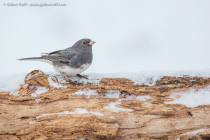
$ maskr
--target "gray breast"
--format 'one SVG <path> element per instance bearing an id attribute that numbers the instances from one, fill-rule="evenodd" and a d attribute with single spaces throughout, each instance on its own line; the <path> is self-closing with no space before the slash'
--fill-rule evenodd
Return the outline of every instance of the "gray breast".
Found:
<path id="1" fill-rule="evenodd" d="M 90 65 L 92 63 L 93 57 L 92 53 L 80 53 L 76 55 L 70 60 L 69 66 L 73 68 L 79 68 L 83 65 L 85 64 L 89 64 Z"/>

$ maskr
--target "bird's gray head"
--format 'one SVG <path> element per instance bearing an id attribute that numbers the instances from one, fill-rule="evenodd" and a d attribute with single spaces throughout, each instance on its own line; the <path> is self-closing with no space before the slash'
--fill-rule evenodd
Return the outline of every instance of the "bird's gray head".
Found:
<path id="1" fill-rule="evenodd" d="M 86 39 L 82 39 L 76 42 L 72 47 L 73 49 L 74 47 L 77 51 L 84 52 L 92 52 L 92 45 L 95 43 L 97 42 L 95 42 L 90 39 L 84 38 Z"/>

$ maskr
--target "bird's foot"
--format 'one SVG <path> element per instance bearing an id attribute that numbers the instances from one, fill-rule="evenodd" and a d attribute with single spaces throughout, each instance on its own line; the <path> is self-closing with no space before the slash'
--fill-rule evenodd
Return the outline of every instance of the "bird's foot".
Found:
<path id="1" fill-rule="evenodd" d="M 83 76 L 79 74 L 76 75 L 80 78 L 82 78 L 89 79 L 85 76 Z"/>
<path id="2" fill-rule="evenodd" d="M 67 80 L 68 78 L 69 83 L 75 86 L 77 85 L 81 85 L 77 82 L 75 81 L 73 81 L 64 74 L 62 74 Z"/>
<path id="3" fill-rule="evenodd" d="M 77 85 L 81 85 L 81 84 L 75 81 L 70 80 L 72 81 L 70 81 L 69 79 L 69 83 L 75 86 Z"/>

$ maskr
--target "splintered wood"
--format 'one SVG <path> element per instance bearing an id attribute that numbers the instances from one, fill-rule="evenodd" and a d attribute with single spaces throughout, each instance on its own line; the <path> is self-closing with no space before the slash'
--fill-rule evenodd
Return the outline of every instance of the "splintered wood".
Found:
<path id="1" fill-rule="evenodd" d="M 161 79 L 153 86 L 141 85 L 137 85 L 130 80 L 123 78 L 103 78 L 98 85 L 89 83 L 82 85 L 74 86 L 67 83 L 60 83 L 55 77 L 52 81 L 67 87 L 65 88 L 57 88 L 50 85 L 48 81 L 48 76 L 41 71 L 35 70 L 25 76 L 25 83 L 16 91 L 20 96 L 14 96 L 7 92 L 0 92 L 0 139 L 15 140 L 43 140 L 48 139 L 71 140 L 76 140 L 82 137 L 92 140 L 110 139 L 117 140 L 121 139 L 140 140 L 147 140 L 151 139 L 164 140 L 173 140 L 178 138 L 182 140 L 205 140 L 210 139 L 210 131 L 208 130 L 195 134 L 185 133 L 196 130 L 210 128 L 210 105 L 201 105 L 193 108 L 180 104 L 165 104 L 164 102 L 173 100 L 167 96 L 176 91 L 184 91 L 193 88 L 202 88 L 210 85 L 210 78 L 182 76 L 184 77 L 172 77 L 166 76 Z M 36 94 L 36 96 L 31 96 L 40 87 L 46 87 L 47 91 L 41 94 Z M 145 96 L 145 100 L 136 99 L 141 95 Z M 74 94 L 79 91 L 83 94 Z"/>

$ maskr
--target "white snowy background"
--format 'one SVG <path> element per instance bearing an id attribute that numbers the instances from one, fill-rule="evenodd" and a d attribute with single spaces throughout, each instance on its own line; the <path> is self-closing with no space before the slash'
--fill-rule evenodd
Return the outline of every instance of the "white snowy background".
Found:
<path id="1" fill-rule="evenodd" d="M 67 1 L 61 0 L 32 0 L 28 1 L 22 0 L 0 0 L 0 75 L 27 73 L 35 69 L 40 69 L 44 71 L 53 71 L 52 66 L 46 63 L 31 61 L 18 61 L 17 58 L 40 56 L 40 54 L 62 49 L 72 46 L 78 40 L 84 38 L 89 38 L 97 42 L 93 47 L 94 60 L 91 66 L 86 72 L 93 73 L 139 72 L 149 70 L 198 70 L 210 68 L 210 12 L 210 0 L 174 0 L 170 1 L 166 0 L 99 0 L 79 0 L 75 1 L 71 0 Z M 42 4 L 44 3 L 65 3 L 67 6 L 32 7 L 28 4 Z M 28 6 L 24 7 L 18 6 L 3 6 L 4 3 L 24 3 L 27 2 Z"/>

